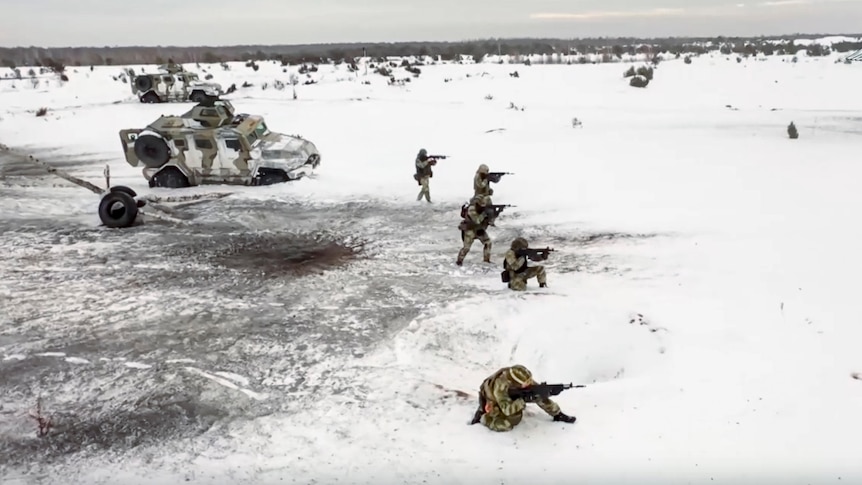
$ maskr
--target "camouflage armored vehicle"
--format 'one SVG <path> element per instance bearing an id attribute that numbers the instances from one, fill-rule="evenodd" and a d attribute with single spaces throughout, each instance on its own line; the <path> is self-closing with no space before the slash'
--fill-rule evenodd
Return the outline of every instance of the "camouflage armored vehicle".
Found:
<path id="1" fill-rule="evenodd" d="M 320 154 L 313 143 L 298 136 L 291 136 L 270 131 L 262 116 L 236 113 L 230 101 L 217 100 L 200 103 L 180 116 L 161 116 L 144 129 L 124 129 L 119 132 L 126 160 L 132 167 L 143 167 L 143 174 L 151 187 L 178 188 L 208 184 L 267 185 L 299 179 L 313 171 L 320 163 Z"/>
<path id="2" fill-rule="evenodd" d="M 160 72 L 153 74 L 143 74 L 136 76 L 132 76 L 130 83 L 132 92 L 137 96 L 142 103 L 180 102 L 191 101 L 198 103 L 204 101 L 217 99 L 224 93 L 221 86 L 217 83 L 200 81 L 196 73 L 185 71 L 181 65 L 171 64 L 159 66 Z"/>

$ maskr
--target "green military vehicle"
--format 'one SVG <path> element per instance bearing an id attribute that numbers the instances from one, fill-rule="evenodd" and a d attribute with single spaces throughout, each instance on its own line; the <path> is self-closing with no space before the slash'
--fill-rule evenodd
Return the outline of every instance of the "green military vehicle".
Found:
<path id="1" fill-rule="evenodd" d="M 124 129 L 119 132 L 126 160 L 132 167 L 143 167 L 143 174 L 151 187 L 179 188 L 207 184 L 266 185 L 300 179 L 309 174 L 319 165 L 321 159 L 319 151 L 313 143 L 301 137 L 271 132 L 262 116 L 236 113 L 232 104 L 226 100 L 210 100 L 198 104 L 180 116 L 162 116 L 143 129 Z"/>

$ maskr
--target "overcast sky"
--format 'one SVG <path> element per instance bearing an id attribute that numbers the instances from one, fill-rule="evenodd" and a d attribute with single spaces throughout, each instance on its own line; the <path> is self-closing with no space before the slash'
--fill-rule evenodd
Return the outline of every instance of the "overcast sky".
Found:
<path id="1" fill-rule="evenodd" d="M 0 46 L 208 45 L 329 43 L 334 42 L 386 42 L 432 40 L 460 40 L 495 37 L 556 37 L 565 38 L 607 36 L 657 37 L 664 36 L 770 35 L 790 33 L 849 33 L 862 30 L 862 0 L 781 0 L 738 3 L 715 0 L 305 0 L 142 0 L 0 0 Z"/>

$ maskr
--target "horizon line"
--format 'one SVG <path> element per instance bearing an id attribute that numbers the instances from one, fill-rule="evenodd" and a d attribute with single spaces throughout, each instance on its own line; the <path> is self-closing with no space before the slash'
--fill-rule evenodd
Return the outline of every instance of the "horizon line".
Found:
<path id="1" fill-rule="evenodd" d="M 564 37 L 493 37 L 469 39 L 442 41 L 426 40 L 414 41 L 364 41 L 303 43 L 293 44 L 224 44 L 174 45 L 170 44 L 154 45 L 135 44 L 123 45 L 90 45 L 40 46 L 34 45 L 0 46 L 0 49 L 118 49 L 128 48 L 183 48 L 187 49 L 263 47 L 273 48 L 296 47 L 356 46 L 369 45 L 439 44 L 468 44 L 484 42 L 527 41 L 547 41 L 568 42 L 628 39 L 638 41 L 653 41 L 683 39 L 697 41 L 701 40 L 728 39 L 753 39 L 786 40 L 793 37 L 800 38 L 811 38 L 844 37 L 862 39 L 862 33 L 798 33 L 742 35 L 729 36 L 723 35 L 654 36 L 650 37 L 626 36 Z"/>

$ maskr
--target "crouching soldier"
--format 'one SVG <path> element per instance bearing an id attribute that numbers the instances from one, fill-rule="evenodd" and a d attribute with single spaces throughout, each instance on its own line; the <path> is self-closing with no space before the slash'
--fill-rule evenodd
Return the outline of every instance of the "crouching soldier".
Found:
<path id="1" fill-rule="evenodd" d="M 514 365 L 514 366 L 502 368 L 484 380 L 480 388 L 479 397 L 481 409 L 476 413 L 484 412 L 479 421 L 488 428 L 494 431 L 509 431 L 521 422 L 526 403 L 521 397 L 513 400 L 509 395 L 510 389 L 524 388 L 536 384 L 530 371 L 522 365 Z M 576 418 L 563 413 L 558 404 L 547 397 L 534 402 L 556 422 L 574 423 Z"/>
<path id="2" fill-rule="evenodd" d="M 487 233 L 487 228 L 494 224 L 493 214 L 486 209 L 492 204 L 491 196 L 477 196 L 472 199 L 469 205 L 466 209 L 462 208 L 462 215 L 463 219 L 458 226 L 461 232 L 463 247 L 459 252 L 455 263 L 460 267 L 463 263 L 464 259 L 470 250 L 475 240 L 478 239 L 483 243 L 483 261 L 489 264 L 492 245 L 491 240 Z"/>
<path id="3" fill-rule="evenodd" d="M 535 254 L 530 254 L 529 245 L 526 239 L 522 237 L 518 237 L 511 243 L 510 250 L 506 251 L 504 262 L 504 270 L 502 274 L 503 282 L 508 283 L 508 288 L 517 291 L 522 291 L 526 290 L 528 279 L 535 277 L 541 288 L 547 287 L 546 278 L 546 273 L 543 265 L 539 265 L 532 267 L 527 267 L 527 261 L 528 257 L 542 260 L 548 259 L 548 250 L 534 250 Z"/>

